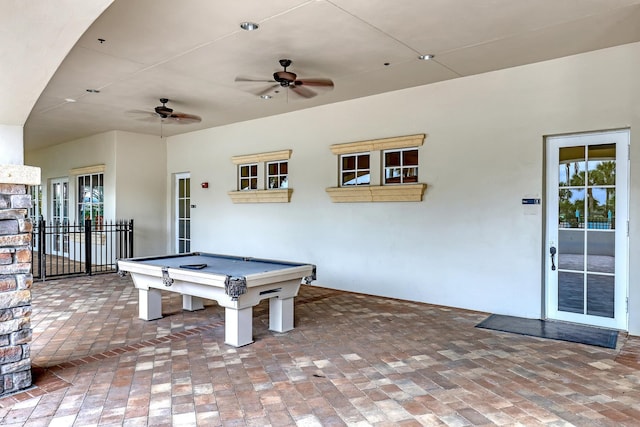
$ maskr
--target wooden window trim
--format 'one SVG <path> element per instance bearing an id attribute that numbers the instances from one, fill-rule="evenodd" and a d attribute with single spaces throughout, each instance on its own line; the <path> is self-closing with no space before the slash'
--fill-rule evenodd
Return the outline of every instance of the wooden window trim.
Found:
<path id="1" fill-rule="evenodd" d="M 406 184 L 394 185 L 372 186 L 335 187 L 327 188 L 326 191 L 334 203 L 355 202 L 418 202 L 422 201 L 427 185 L 422 182 L 417 184 Z"/>
<path id="2" fill-rule="evenodd" d="M 270 189 L 266 190 L 253 190 L 233 191 L 227 192 L 234 204 L 243 203 L 286 203 L 290 202 L 291 196 L 293 189 Z"/>
<path id="3" fill-rule="evenodd" d="M 393 149 L 417 147 L 422 146 L 426 137 L 426 134 L 417 134 L 415 135 L 411 135 L 398 137 L 379 139 L 331 145 L 330 149 L 334 155 L 349 154 L 363 152 L 379 151 Z"/>
<path id="4" fill-rule="evenodd" d="M 107 167 L 103 164 L 100 165 L 96 165 L 90 166 L 71 169 L 68 171 L 69 176 L 80 175 L 90 175 L 98 173 L 104 173 Z"/>
<path id="5" fill-rule="evenodd" d="M 292 150 L 281 150 L 281 151 L 262 153 L 246 155 L 237 156 L 233 156 L 231 159 L 233 163 L 237 165 L 251 163 L 257 163 L 274 161 L 278 161 L 289 160 L 291 156 Z"/>

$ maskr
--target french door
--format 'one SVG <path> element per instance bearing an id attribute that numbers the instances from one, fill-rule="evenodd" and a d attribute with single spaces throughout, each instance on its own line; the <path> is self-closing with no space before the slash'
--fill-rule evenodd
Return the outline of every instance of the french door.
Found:
<path id="1" fill-rule="evenodd" d="M 546 280 L 546 312 L 548 318 L 623 330 L 627 330 L 628 246 L 628 164 L 629 130 L 580 134 L 547 138 L 547 181 Z"/>
<path id="2" fill-rule="evenodd" d="M 190 210 L 191 206 L 190 199 L 190 173 L 175 174 L 175 246 L 177 253 L 187 253 L 191 251 L 190 224 Z"/>
<path id="3" fill-rule="evenodd" d="M 52 237 L 50 250 L 52 254 L 60 256 L 67 256 L 69 251 L 68 231 L 69 223 L 69 185 L 67 177 L 51 180 L 51 225 L 55 226 L 54 233 Z"/>

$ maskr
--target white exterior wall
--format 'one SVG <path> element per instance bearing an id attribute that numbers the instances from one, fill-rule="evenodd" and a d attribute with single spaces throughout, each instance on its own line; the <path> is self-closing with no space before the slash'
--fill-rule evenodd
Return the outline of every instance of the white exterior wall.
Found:
<path id="1" fill-rule="evenodd" d="M 107 132 L 43 149 L 25 153 L 27 162 L 41 168 L 43 198 L 46 202 L 43 206 L 43 215 L 47 220 L 50 216 L 51 200 L 49 193 L 51 179 L 69 177 L 70 205 L 70 220 L 75 222 L 77 209 L 76 184 L 73 177 L 68 175 L 71 169 L 105 164 L 104 184 L 105 188 L 105 213 L 104 217 L 108 220 L 114 218 L 115 212 L 115 161 L 114 150 L 116 132 Z"/>
<path id="2" fill-rule="evenodd" d="M 4 125 L 0 124 L 0 165 L 22 165 L 24 160 L 23 147 L 23 126 L 13 125 Z"/>
<path id="3" fill-rule="evenodd" d="M 538 318 L 542 317 L 544 211 L 538 206 L 527 212 L 520 202 L 523 197 L 544 197 L 544 135 L 631 127 L 631 210 L 630 333 L 640 334 L 640 267 L 633 260 L 639 244 L 632 237 L 640 232 L 637 225 L 640 209 L 640 159 L 632 151 L 640 142 L 636 129 L 640 128 L 640 43 L 449 81 L 168 138 L 168 179 L 175 172 L 191 172 L 192 188 L 192 244 L 194 250 L 317 263 L 319 285 L 346 290 L 504 314 Z M 420 153 L 419 181 L 428 185 L 423 202 L 333 204 L 324 189 L 337 185 L 337 158 L 330 152 L 329 145 L 418 133 L 428 134 Z M 236 170 L 230 159 L 234 155 L 252 154 L 292 148 L 288 179 L 294 194 L 289 204 L 232 204 L 227 191 L 236 189 Z M 171 230 L 171 196 L 167 196 L 167 230 Z M 199 188 L 202 181 L 209 181 L 209 189 Z"/>
<path id="4" fill-rule="evenodd" d="M 144 135 L 118 131 L 116 135 L 116 183 L 115 190 L 116 200 L 115 219 L 134 219 L 134 256 L 145 256 L 165 253 L 165 249 L 168 235 L 165 229 L 166 219 L 166 196 L 166 141 L 157 136 Z"/>
<path id="5" fill-rule="evenodd" d="M 27 153 L 28 161 L 42 169 L 43 198 L 46 202 L 43 206 L 43 215 L 48 219 L 51 199 L 49 195 L 51 179 L 65 177 L 69 177 L 71 219 L 75 221 L 77 203 L 75 178 L 69 176 L 69 169 L 104 164 L 105 220 L 134 219 L 134 256 L 143 256 L 164 252 L 168 234 L 164 228 L 166 223 L 165 211 L 166 193 L 165 181 L 166 165 L 166 143 L 157 136 L 142 135 L 118 131 L 112 131 Z"/>

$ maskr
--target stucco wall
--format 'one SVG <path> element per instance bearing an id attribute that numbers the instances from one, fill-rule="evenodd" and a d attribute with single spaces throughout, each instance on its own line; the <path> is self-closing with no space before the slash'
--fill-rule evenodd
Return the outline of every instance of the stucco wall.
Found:
<path id="1" fill-rule="evenodd" d="M 633 129 L 639 126 L 640 43 L 499 71 L 187 134 L 168 138 L 168 173 L 191 171 L 192 185 L 192 249 L 205 251 L 312 262 L 318 265 L 318 282 L 322 286 L 491 312 L 538 318 L 542 316 L 543 208 L 526 211 L 521 204 L 522 197 L 544 197 L 544 135 L 631 127 L 632 148 L 639 143 Z M 337 159 L 328 148 L 332 144 L 412 134 L 427 133 L 427 138 L 420 152 L 420 181 L 429 185 L 422 203 L 332 203 L 324 189 L 337 184 Z M 280 150 L 293 149 L 288 180 L 294 193 L 289 204 L 232 204 L 226 192 L 236 188 L 236 171 L 230 156 Z M 639 267 L 633 264 L 638 213 L 639 159 L 631 154 L 631 237 L 630 306 L 640 313 Z M 630 332 L 640 334 L 640 314 L 631 315 Z M 167 199 L 168 230 L 171 222 L 170 195 Z M 211 183 L 208 189 L 199 188 L 202 181 Z"/>
<path id="2" fill-rule="evenodd" d="M 115 190 L 116 200 L 115 219 L 134 219 L 134 256 L 144 256 L 165 253 L 165 249 L 168 238 L 168 234 L 165 229 L 166 219 L 165 215 L 166 173 L 166 142 L 157 136 L 136 134 L 118 131 L 116 135 L 116 183 Z"/>
<path id="3" fill-rule="evenodd" d="M 49 192 L 51 179 L 69 176 L 69 169 L 98 165 L 104 165 L 105 219 L 109 221 L 124 219 L 134 219 L 134 255 L 141 256 L 164 253 L 168 234 L 164 228 L 166 223 L 165 213 L 166 193 L 165 183 L 166 163 L 166 143 L 156 136 L 134 134 L 120 131 L 112 131 L 27 153 L 27 161 L 40 167 L 42 171 L 43 199 L 47 202 L 42 205 L 45 218 L 49 218 L 50 200 Z M 76 184 L 74 178 L 69 177 L 70 199 L 70 214 L 75 221 Z"/>

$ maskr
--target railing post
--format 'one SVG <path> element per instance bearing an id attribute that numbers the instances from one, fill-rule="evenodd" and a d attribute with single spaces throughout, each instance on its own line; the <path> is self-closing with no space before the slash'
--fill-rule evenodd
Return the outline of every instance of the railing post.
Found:
<path id="1" fill-rule="evenodd" d="M 132 218 L 129 223 L 128 232 L 128 244 L 129 242 L 127 258 L 131 258 L 135 255 L 133 255 L 134 245 L 134 237 L 133 239 L 134 233 L 134 221 Z"/>
<path id="2" fill-rule="evenodd" d="M 42 216 L 41 216 L 39 220 L 38 229 L 38 257 L 40 278 L 43 282 L 46 277 L 46 252 L 45 248 L 47 243 L 46 240 L 46 222 Z"/>
<path id="3" fill-rule="evenodd" d="M 85 273 L 90 276 L 92 273 L 91 265 L 92 261 L 92 244 L 91 239 L 92 235 L 91 224 L 91 219 L 85 219 L 84 226 L 84 231 L 85 253 Z"/>

